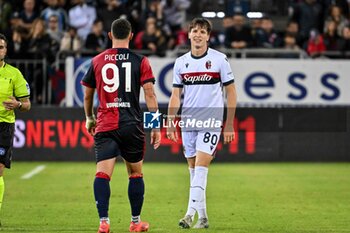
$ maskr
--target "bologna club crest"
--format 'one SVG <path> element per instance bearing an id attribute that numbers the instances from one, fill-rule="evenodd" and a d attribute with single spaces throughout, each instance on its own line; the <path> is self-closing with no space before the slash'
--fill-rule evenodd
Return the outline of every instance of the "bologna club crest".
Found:
<path id="1" fill-rule="evenodd" d="M 205 65 L 206 68 L 209 69 L 211 68 L 211 62 L 212 61 L 208 60 Z"/>

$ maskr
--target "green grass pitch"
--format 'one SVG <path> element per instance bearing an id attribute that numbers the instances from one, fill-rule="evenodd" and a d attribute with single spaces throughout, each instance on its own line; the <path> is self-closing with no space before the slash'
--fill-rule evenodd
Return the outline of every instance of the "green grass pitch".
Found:
<path id="1" fill-rule="evenodd" d="M 150 232 L 160 233 L 193 232 L 272 233 L 314 233 L 350 232 L 350 163 L 283 163 L 225 164 L 213 163 L 209 170 L 207 193 L 207 204 L 210 225 L 210 229 L 189 230 L 179 229 L 177 223 L 186 211 L 189 185 L 188 171 L 185 163 L 146 163 L 144 167 L 144 175 L 146 190 L 142 219 L 150 222 Z M 6 170 L 5 179 L 6 190 L 1 215 L 1 232 L 14 232 L 77 233 L 96 232 L 99 224 L 92 189 L 95 170 L 95 163 L 51 163 L 47 162 L 35 163 L 14 162 L 11 170 Z M 112 194 L 110 204 L 111 229 L 113 233 L 128 232 L 130 212 L 127 196 L 127 178 L 125 166 L 118 161 L 111 183 Z M 47 165 L 43 171 L 26 181 L 20 177 L 39 165 Z"/>

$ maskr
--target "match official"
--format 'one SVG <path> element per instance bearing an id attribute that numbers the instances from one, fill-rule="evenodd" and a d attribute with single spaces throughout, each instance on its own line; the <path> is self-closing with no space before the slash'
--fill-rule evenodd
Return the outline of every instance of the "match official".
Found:
<path id="1" fill-rule="evenodd" d="M 5 62 L 5 58 L 7 53 L 7 45 L 8 43 L 6 37 L 2 34 L 0 34 L 0 104 L 0 174 L 0 209 L 1 209 L 5 186 L 3 177 L 5 168 L 10 168 L 11 164 L 13 143 L 15 124 L 15 110 L 24 111 L 22 112 L 30 110 L 31 104 L 29 99 L 30 95 L 30 91 L 29 86 L 20 71 L 16 68 Z"/>

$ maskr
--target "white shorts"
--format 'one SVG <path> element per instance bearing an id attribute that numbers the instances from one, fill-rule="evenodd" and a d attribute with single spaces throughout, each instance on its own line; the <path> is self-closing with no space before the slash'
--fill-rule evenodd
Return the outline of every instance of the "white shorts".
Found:
<path id="1" fill-rule="evenodd" d="M 186 158 L 191 158 L 196 156 L 196 151 L 201 151 L 211 155 L 213 155 L 220 140 L 221 131 L 185 131 L 183 132 L 182 133 L 182 141 L 184 150 L 184 154 Z"/>

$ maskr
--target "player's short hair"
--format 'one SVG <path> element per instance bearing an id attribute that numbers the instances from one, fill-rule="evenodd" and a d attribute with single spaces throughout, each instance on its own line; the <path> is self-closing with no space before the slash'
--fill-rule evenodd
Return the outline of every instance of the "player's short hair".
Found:
<path id="1" fill-rule="evenodd" d="M 191 22 L 189 26 L 189 31 L 190 31 L 197 26 L 199 26 L 201 28 L 205 28 L 208 33 L 209 34 L 210 34 L 212 29 L 211 22 L 208 20 L 204 18 L 194 18 Z"/>
<path id="2" fill-rule="evenodd" d="M 4 40 L 6 44 L 7 47 L 8 41 L 5 35 L 4 35 L 0 33 L 0 40 Z"/>
<path id="3" fill-rule="evenodd" d="M 111 26 L 111 30 L 112 34 L 115 39 L 124 39 L 128 38 L 128 37 L 132 30 L 131 25 L 129 21 L 125 19 L 116 19 L 118 20 L 114 20 Z"/>

